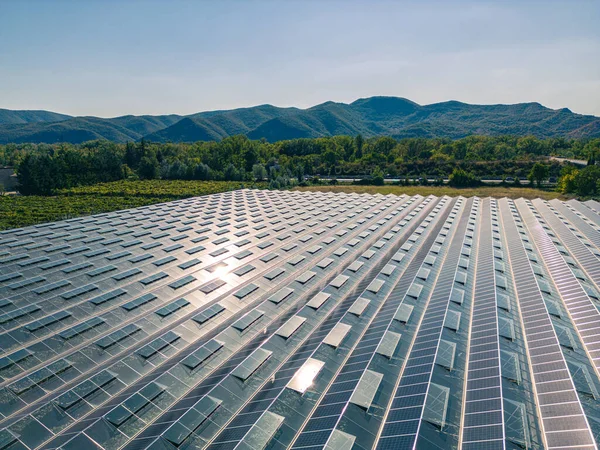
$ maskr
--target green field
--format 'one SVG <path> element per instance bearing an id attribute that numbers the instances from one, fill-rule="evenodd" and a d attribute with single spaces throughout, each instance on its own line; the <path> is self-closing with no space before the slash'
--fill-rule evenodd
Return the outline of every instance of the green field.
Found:
<path id="1" fill-rule="evenodd" d="M 0 230 L 25 226 L 94 214 L 119 210 L 191 197 L 233 190 L 243 187 L 252 188 L 252 187 L 265 188 L 265 183 L 243 184 L 239 182 L 222 182 L 150 180 L 146 181 L 121 181 L 82 187 L 61 191 L 55 196 L 0 196 Z"/>
<path id="2" fill-rule="evenodd" d="M 150 180 L 146 181 L 120 181 L 76 188 L 60 191 L 56 196 L 0 196 L 0 230 L 20 227 L 88 215 L 143 206 L 185 198 L 238 189 L 242 187 L 251 188 L 266 188 L 266 183 L 217 182 L 170 180 Z M 495 197 L 523 198 L 566 199 L 569 198 L 557 192 L 521 187 L 481 186 L 483 187 L 458 189 L 445 186 L 438 187 L 430 186 L 361 186 L 349 185 L 327 186 L 316 185 L 307 187 L 295 188 L 302 191 L 377 193 L 385 194 L 432 195 Z"/>
<path id="3" fill-rule="evenodd" d="M 558 192 L 522 187 L 483 186 L 472 188 L 454 188 L 447 186 L 398 186 L 394 185 L 376 186 L 338 185 L 334 186 L 312 186 L 295 188 L 298 190 L 307 191 L 334 192 L 363 193 L 373 194 L 380 193 L 384 195 L 390 194 L 399 195 L 406 194 L 411 196 L 419 194 L 424 196 L 431 195 L 441 196 L 445 195 L 454 197 L 456 196 L 472 197 L 470 196 L 503 198 L 506 197 L 514 199 L 520 198 L 533 199 L 538 197 L 548 200 L 556 198 L 563 200 L 570 198 Z"/>

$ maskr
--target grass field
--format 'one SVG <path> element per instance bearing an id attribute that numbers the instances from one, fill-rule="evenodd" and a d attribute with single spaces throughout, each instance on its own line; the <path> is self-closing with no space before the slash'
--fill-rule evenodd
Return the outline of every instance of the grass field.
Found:
<path id="1" fill-rule="evenodd" d="M 264 183 L 249 184 L 243 185 L 238 182 L 220 182 L 149 180 L 147 181 L 121 181 L 82 187 L 61 191 L 55 196 L 0 196 L 0 230 L 19 227 L 118 210 L 131 208 L 196 196 L 233 190 L 242 187 L 266 187 Z"/>
<path id="2" fill-rule="evenodd" d="M 130 208 L 159 203 L 185 198 L 233 190 L 243 187 L 266 188 L 266 183 L 243 184 L 239 182 L 219 182 L 151 180 L 147 181 L 122 181 L 75 188 L 62 191 L 55 196 L 48 197 L 36 196 L 0 196 L 0 230 L 19 227 Z M 524 198 L 564 199 L 569 198 L 559 193 L 522 187 L 518 188 L 493 186 L 463 189 L 457 189 L 446 186 L 437 187 L 431 186 L 369 186 L 340 185 L 336 186 L 310 186 L 295 189 L 306 191 L 396 194 L 450 196 L 464 196 Z"/>
<path id="3" fill-rule="evenodd" d="M 379 193 L 384 195 L 391 194 L 397 195 L 406 194 L 411 196 L 419 194 L 425 196 L 432 195 L 441 196 L 445 195 L 450 196 L 460 196 L 469 197 L 473 196 L 484 197 L 494 197 L 499 198 L 506 197 L 514 199 L 523 197 L 527 199 L 542 198 L 548 200 L 556 198 L 564 200 L 570 198 L 558 192 L 522 187 L 483 186 L 474 188 L 454 188 L 447 186 L 398 186 L 394 185 L 376 186 L 338 185 L 336 186 L 317 186 L 299 187 L 295 190 L 329 192 L 364 193 L 373 194 Z"/>

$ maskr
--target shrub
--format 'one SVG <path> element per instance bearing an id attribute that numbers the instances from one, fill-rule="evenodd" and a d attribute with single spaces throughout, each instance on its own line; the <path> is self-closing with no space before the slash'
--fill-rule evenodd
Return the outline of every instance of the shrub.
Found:
<path id="1" fill-rule="evenodd" d="M 448 184 L 453 187 L 471 187 L 476 186 L 480 184 L 480 180 L 475 177 L 474 175 L 459 168 L 455 168 L 449 178 Z"/>
<path id="2" fill-rule="evenodd" d="M 383 173 L 379 167 L 378 167 L 373 171 L 371 183 L 372 184 L 376 186 L 383 186 L 384 184 L 384 180 Z"/>

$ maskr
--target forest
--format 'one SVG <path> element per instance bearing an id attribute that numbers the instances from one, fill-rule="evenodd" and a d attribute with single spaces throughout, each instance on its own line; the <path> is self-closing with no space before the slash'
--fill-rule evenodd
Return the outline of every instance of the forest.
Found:
<path id="1" fill-rule="evenodd" d="M 560 177 L 562 164 L 547 158 L 553 156 L 580 159 L 594 159 L 600 148 L 600 139 L 572 140 L 557 138 L 540 139 L 530 136 L 522 137 L 500 136 L 472 136 L 457 140 L 443 139 L 409 138 L 397 140 L 389 137 L 364 138 L 360 135 L 297 139 L 270 143 L 265 140 L 251 140 L 239 134 L 219 141 L 188 143 L 153 143 L 144 141 L 121 144 L 107 141 L 92 141 L 81 144 L 11 144 L 0 146 L 0 165 L 15 167 L 20 181 L 19 191 L 25 195 L 51 195 L 59 190 L 111 181 L 145 179 L 257 182 L 268 180 L 270 188 L 284 188 L 317 177 L 365 177 L 368 184 L 370 178 L 399 177 L 448 178 L 456 169 L 466 173 L 471 181 L 482 177 L 499 178 L 508 177 L 523 178 L 530 176 L 535 163 L 544 165 L 543 175 L 547 177 Z M 564 190 L 575 189 L 572 183 Z"/>

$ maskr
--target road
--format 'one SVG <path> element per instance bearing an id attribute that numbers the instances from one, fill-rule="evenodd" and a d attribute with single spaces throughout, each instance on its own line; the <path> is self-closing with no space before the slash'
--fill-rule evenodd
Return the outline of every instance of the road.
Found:
<path id="1" fill-rule="evenodd" d="M 587 165 L 587 161 L 586 160 L 582 160 L 566 158 L 554 157 L 550 157 L 551 160 L 555 160 L 561 162 L 569 162 L 573 164 L 580 165 Z"/>
<path id="2" fill-rule="evenodd" d="M 362 179 L 362 177 L 357 177 L 355 178 L 335 178 L 338 182 L 347 183 L 351 183 Z M 482 179 L 481 182 L 485 184 L 499 184 L 503 181 L 500 179 Z M 392 178 L 385 178 L 384 181 L 387 184 L 395 183 L 400 181 L 404 179 Z M 322 180 L 329 180 L 335 177 L 318 177 Z M 521 181 L 522 184 L 527 184 L 528 182 L 527 178 L 522 178 Z M 437 179 L 432 178 L 428 179 L 428 183 L 434 183 Z M 448 180 L 446 177 L 444 180 L 444 184 L 447 184 Z M 409 178 L 411 182 L 418 178 Z M 514 183 L 510 181 L 507 183 L 511 184 Z"/>

